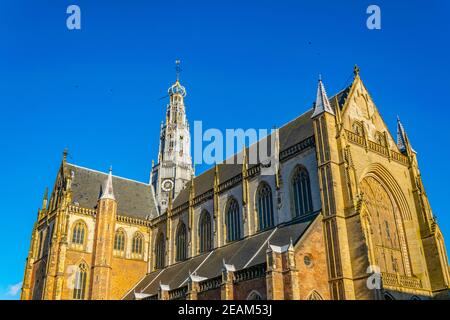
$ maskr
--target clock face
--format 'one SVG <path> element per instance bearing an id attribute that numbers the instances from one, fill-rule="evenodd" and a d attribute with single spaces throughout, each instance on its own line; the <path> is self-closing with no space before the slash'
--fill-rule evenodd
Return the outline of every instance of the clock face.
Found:
<path id="1" fill-rule="evenodd" d="M 173 188 L 173 181 L 169 179 L 167 179 L 162 182 L 162 187 L 163 191 L 171 191 Z"/>

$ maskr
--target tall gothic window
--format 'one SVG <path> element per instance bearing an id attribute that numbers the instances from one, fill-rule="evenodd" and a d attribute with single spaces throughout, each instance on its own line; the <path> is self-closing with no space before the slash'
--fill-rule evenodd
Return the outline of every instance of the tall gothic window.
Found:
<path id="1" fill-rule="evenodd" d="M 43 230 L 40 230 L 39 233 L 39 242 L 37 256 L 39 259 L 42 255 L 43 241 Z"/>
<path id="2" fill-rule="evenodd" d="M 241 221 L 238 202 L 233 198 L 229 200 L 227 205 L 226 216 L 227 241 L 229 242 L 237 240 L 241 238 Z"/>
<path id="3" fill-rule="evenodd" d="M 87 272 L 87 267 L 85 263 L 84 262 L 79 265 L 75 274 L 75 280 L 73 292 L 73 299 L 80 300 L 84 300 L 86 296 L 86 292 Z"/>
<path id="4" fill-rule="evenodd" d="M 160 233 L 157 238 L 155 248 L 155 268 L 158 269 L 164 268 L 165 264 L 165 237 L 163 233 Z"/>
<path id="5" fill-rule="evenodd" d="M 115 234 L 114 243 L 114 253 L 121 256 L 124 254 L 125 250 L 125 231 L 124 233 L 123 229 L 118 229 Z"/>
<path id="6" fill-rule="evenodd" d="M 199 222 L 199 249 L 200 253 L 203 253 L 212 250 L 213 245 L 212 236 L 212 226 L 211 219 L 210 215 L 208 211 L 204 210 L 201 215 Z"/>
<path id="7" fill-rule="evenodd" d="M 180 222 L 177 228 L 176 237 L 176 261 L 181 261 L 186 260 L 187 256 L 187 236 L 186 227 L 184 223 Z"/>
<path id="8" fill-rule="evenodd" d="M 76 222 L 73 228 L 72 237 L 72 244 L 80 247 L 80 249 L 84 246 L 85 242 L 86 232 L 86 226 L 84 222 L 80 221 L 79 221 L 77 222 Z"/>
<path id="9" fill-rule="evenodd" d="M 296 171 L 292 179 L 292 194 L 294 214 L 296 218 L 307 214 L 313 212 L 312 200 L 311 191 L 310 181 L 308 173 L 305 168 L 299 167 Z"/>
<path id="10" fill-rule="evenodd" d="M 273 205 L 273 201 L 271 189 L 269 185 L 263 182 L 258 189 L 257 194 L 257 202 L 256 206 L 257 206 L 259 225 L 259 229 L 262 230 L 273 227 L 274 223 Z"/>
<path id="11" fill-rule="evenodd" d="M 377 176 L 366 176 L 360 183 L 360 189 L 364 196 L 362 206 L 363 210 L 362 221 L 362 226 L 366 235 L 368 249 L 375 264 L 379 265 L 381 272 L 404 275 L 410 270 L 410 265 L 402 249 L 405 245 L 404 240 L 404 230 L 401 223 L 397 224 L 402 214 L 393 195 L 385 184 L 381 182 Z"/>
<path id="12" fill-rule="evenodd" d="M 132 256 L 135 258 L 142 258 L 143 254 L 143 243 L 144 241 L 143 236 L 142 234 L 137 232 L 133 237 L 132 242 Z"/>
<path id="13" fill-rule="evenodd" d="M 385 227 L 386 238 L 389 240 L 391 240 L 391 237 L 389 225 L 388 221 L 384 220 L 386 221 L 384 221 Z"/>

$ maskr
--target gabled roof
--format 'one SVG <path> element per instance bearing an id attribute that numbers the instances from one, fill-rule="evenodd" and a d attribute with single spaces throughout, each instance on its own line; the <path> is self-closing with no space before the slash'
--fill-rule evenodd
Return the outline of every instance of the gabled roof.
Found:
<path id="1" fill-rule="evenodd" d="M 340 109 L 341 110 L 342 110 L 344 106 L 346 100 L 350 92 L 352 85 L 350 85 L 329 99 L 330 104 L 333 110 L 336 112 L 336 101 L 337 99 Z"/>
<path id="2" fill-rule="evenodd" d="M 199 255 L 185 261 L 174 264 L 163 269 L 152 272 L 148 274 L 125 295 L 124 300 L 134 299 L 134 292 L 152 295 L 157 294 L 160 284 L 167 285 L 172 290 L 186 285 L 191 272 L 200 277 L 211 279 L 221 275 L 224 262 L 229 265 L 233 265 L 237 271 L 265 263 L 266 259 L 266 251 L 269 244 L 272 246 L 282 246 L 289 245 L 292 240 L 294 246 L 305 233 L 308 228 L 316 219 L 319 215 L 313 215 L 301 220 L 297 220 L 257 234 L 248 237 L 213 250 L 211 252 Z"/>
<path id="3" fill-rule="evenodd" d="M 153 191 L 149 184 L 144 183 L 116 176 L 112 176 L 112 183 L 114 191 L 114 196 L 118 204 L 117 214 L 120 215 L 143 219 L 152 218 L 157 216 L 157 210 L 154 202 Z M 108 177 L 109 174 L 67 163 L 66 167 L 68 171 L 73 177 L 71 186 L 73 203 L 82 207 L 94 209 L 96 207 L 98 198 L 101 193 L 102 186 Z"/>

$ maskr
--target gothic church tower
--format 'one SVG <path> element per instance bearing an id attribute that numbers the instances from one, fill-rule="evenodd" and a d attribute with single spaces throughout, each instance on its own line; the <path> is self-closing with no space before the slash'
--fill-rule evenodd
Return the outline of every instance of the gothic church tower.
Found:
<path id="1" fill-rule="evenodd" d="M 193 174 L 192 162 L 190 150 L 191 147 L 189 125 L 186 116 L 184 100 L 186 94 L 186 90 L 180 83 L 179 79 L 180 67 L 179 68 L 180 61 L 176 60 L 177 80 L 168 90 L 170 101 L 167 107 L 165 123 L 161 123 L 160 141 L 158 159 L 158 163 L 152 167 L 151 182 L 156 198 L 160 214 L 163 214 L 167 208 L 169 202 L 169 198 L 174 199 L 179 193 L 191 178 Z"/>
<path id="2" fill-rule="evenodd" d="M 91 283 L 91 300 L 106 300 L 110 299 L 111 285 L 111 278 L 115 225 L 117 209 L 117 203 L 113 192 L 112 169 L 110 168 L 108 177 L 104 184 L 101 195 L 98 201 L 97 212 L 97 220 L 95 226 L 93 261 Z"/>

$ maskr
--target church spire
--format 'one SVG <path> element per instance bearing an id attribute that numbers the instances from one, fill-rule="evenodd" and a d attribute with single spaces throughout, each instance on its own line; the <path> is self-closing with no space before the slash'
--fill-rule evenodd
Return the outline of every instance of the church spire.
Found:
<path id="1" fill-rule="evenodd" d="M 325 88 L 322 81 L 321 76 L 319 76 L 319 81 L 318 85 L 316 101 L 315 103 L 313 115 L 311 117 L 313 118 L 325 112 L 327 112 L 333 115 L 335 115 L 334 111 L 331 106 L 327 96 Z"/>
<path id="2" fill-rule="evenodd" d="M 184 101 L 186 94 L 186 88 L 179 82 L 181 69 L 180 66 L 180 60 L 176 60 L 176 81 L 168 90 L 169 102 L 166 109 L 166 121 L 161 124 L 160 133 L 159 153 L 157 164 L 152 165 L 152 170 L 151 181 L 160 213 L 164 213 L 168 206 L 169 194 L 171 194 L 174 199 L 191 179 L 193 172 L 191 154 L 191 143 L 189 125 L 187 119 Z"/>
<path id="3" fill-rule="evenodd" d="M 103 192 L 100 198 L 101 199 L 108 199 L 115 200 L 114 192 L 113 192 L 112 173 L 112 167 L 110 167 L 108 176 L 104 184 Z"/>

